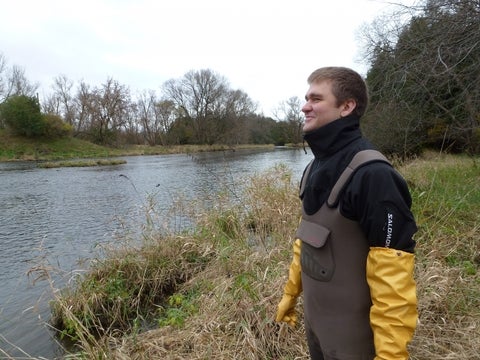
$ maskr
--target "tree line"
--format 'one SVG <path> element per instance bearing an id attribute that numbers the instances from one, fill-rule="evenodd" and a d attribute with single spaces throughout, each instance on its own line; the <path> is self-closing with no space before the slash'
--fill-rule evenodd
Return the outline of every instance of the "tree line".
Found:
<path id="1" fill-rule="evenodd" d="M 226 78 L 210 69 L 194 70 L 188 72 L 181 78 L 168 80 L 161 86 L 160 93 L 150 90 L 133 95 L 128 87 L 109 77 L 101 86 L 91 86 L 83 81 L 76 84 L 63 74 L 54 79 L 51 94 L 40 102 L 36 94 L 39 85 L 32 84 L 26 79 L 24 71 L 14 66 L 10 70 L 6 65 L 5 57 L 0 55 L 5 76 L 0 77 L 0 96 L 1 110 L 0 126 L 15 130 L 18 135 L 33 136 L 45 135 L 40 129 L 52 128 L 44 120 L 53 119 L 64 122 L 67 126 L 61 131 L 49 132 L 55 135 L 65 135 L 65 128 L 74 136 L 105 145 L 141 144 L 156 145 L 199 144 L 276 144 L 297 143 L 301 141 L 301 132 L 300 101 L 296 99 L 289 99 L 286 104 L 298 106 L 295 110 L 285 108 L 282 102 L 276 112 L 277 118 L 266 117 L 256 112 L 257 106 L 245 92 L 231 88 Z M 28 117 L 24 120 L 9 120 L 19 107 L 28 109 L 27 113 L 33 112 L 37 115 Z"/>
<path id="2" fill-rule="evenodd" d="M 397 5 L 390 13 L 377 17 L 372 23 L 365 26 L 360 37 L 363 51 L 363 59 L 369 66 L 366 79 L 370 94 L 370 106 L 362 121 L 362 130 L 381 151 L 407 156 L 418 153 L 426 147 L 475 154 L 480 152 L 480 0 L 426 0 L 414 6 Z M 48 120 L 43 129 L 49 129 L 52 136 L 66 133 L 105 145 L 136 144 L 163 145 L 188 144 L 256 144 L 273 143 L 278 145 L 301 142 L 302 102 L 297 96 L 280 102 L 272 118 L 258 113 L 256 104 L 244 91 L 231 88 L 226 78 L 210 69 L 188 71 L 183 77 L 166 81 L 157 92 L 150 90 L 133 96 L 128 87 L 109 77 L 101 86 L 90 86 L 82 81 L 77 84 L 63 75 L 55 77 L 51 94 L 41 101 L 42 121 Z M 0 56 L 0 127 L 13 127 L 5 117 L 5 108 L 10 99 L 20 96 L 28 98 L 31 106 L 37 100 L 36 110 L 41 104 L 36 94 L 38 86 L 27 81 L 23 70 L 17 67 L 7 68 L 4 56 Z"/>

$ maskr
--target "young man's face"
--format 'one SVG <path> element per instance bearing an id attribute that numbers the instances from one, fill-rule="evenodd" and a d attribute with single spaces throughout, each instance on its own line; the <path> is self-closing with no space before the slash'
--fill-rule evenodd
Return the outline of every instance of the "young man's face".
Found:
<path id="1" fill-rule="evenodd" d="M 348 110 L 348 106 L 346 102 L 337 107 L 337 99 L 333 94 L 331 88 L 331 82 L 327 80 L 316 82 L 311 84 L 305 96 L 306 102 L 301 111 L 305 114 L 305 122 L 303 128 L 303 132 L 309 132 L 317 129 L 331 122 L 349 114 L 354 109 Z"/>

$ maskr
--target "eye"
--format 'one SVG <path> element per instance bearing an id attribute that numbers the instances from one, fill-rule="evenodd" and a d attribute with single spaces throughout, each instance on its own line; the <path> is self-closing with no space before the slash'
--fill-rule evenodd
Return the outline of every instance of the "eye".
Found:
<path id="1" fill-rule="evenodd" d="M 324 100 L 323 96 L 322 96 L 318 94 L 310 94 L 304 97 L 306 102 L 315 103 L 319 102 Z"/>

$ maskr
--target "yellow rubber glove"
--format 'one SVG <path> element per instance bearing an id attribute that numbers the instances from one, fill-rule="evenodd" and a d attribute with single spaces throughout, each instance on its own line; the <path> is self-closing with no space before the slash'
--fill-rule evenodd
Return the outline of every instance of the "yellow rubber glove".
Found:
<path id="1" fill-rule="evenodd" d="M 367 259 L 367 281 L 369 285 L 372 303 L 370 314 L 370 321 L 374 336 L 376 355 L 375 360 L 393 360 L 397 359 L 408 360 L 409 356 L 407 346 L 413 336 L 416 327 L 418 315 L 417 310 L 416 284 L 413 277 L 414 265 L 414 255 L 409 253 L 394 249 L 371 247 Z"/>
<path id="2" fill-rule="evenodd" d="M 300 260 L 301 244 L 301 239 L 296 239 L 293 245 L 293 258 L 289 270 L 289 276 L 286 284 L 284 288 L 284 294 L 278 306 L 276 317 L 276 322 L 287 322 L 290 326 L 295 327 L 297 320 L 297 315 L 295 309 L 297 298 L 302 293 L 301 268 Z"/>

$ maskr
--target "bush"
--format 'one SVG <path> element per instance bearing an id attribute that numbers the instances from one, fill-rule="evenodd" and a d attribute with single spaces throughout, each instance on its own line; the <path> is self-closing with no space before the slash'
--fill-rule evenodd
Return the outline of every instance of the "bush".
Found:
<path id="1" fill-rule="evenodd" d="M 45 128 L 45 123 L 42 116 L 39 103 L 37 98 L 23 95 L 9 97 L 0 107 L 0 117 L 5 125 L 12 130 L 14 134 L 29 137 L 34 137 L 43 135 Z"/>
<path id="2" fill-rule="evenodd" d="M 64 122 L 59 116 L 52 114 L 43 115 L 44 126 L 45 124 L 44 132 L 44 136 L 50 139 L 60 138 L 65 137 L 71 136 L 73 129 L 71 125 Z"/>

